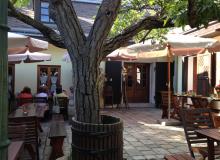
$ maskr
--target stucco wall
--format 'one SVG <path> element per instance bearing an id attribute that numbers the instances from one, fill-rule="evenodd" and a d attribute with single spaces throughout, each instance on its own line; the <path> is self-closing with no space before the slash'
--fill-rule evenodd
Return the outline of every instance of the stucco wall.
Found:
<path id="1" fill-rule="evenodd" d="M 33 94 L 36 93 L 37 89 L 37 65 L 60 65 L 61 67 L 61 84 L 63 88 L 69 92 L 69 88 L 72 84 L 72 67 L 71 62 L 66 62 L 62 60 L 63 58 L 64 53 L 66 53 L 66 50 L 58 48 L 52 45 L 49 45 L 49 49 L 45 51 L 42 51 L 42 53 L 47 53 L 52 54 L 52 61 L 48 61 L 36 63 L 24 63 L 16 64 L 15 67 L 15 93 L 16 93 L 20 92 L 23 88 L 25 86 L 29 86 L 31 89 Z M 105 62 L 103 62 L 99 65 L 102 69 L 102 71 L 105 71 Z"/>
<path id="2" fill-rule="evenodd" d="M 21 92 L 20 91 L 24 88 L 22 87 L 27 86 L 31 87 L 32 93 L 36 93 L 37 85 L 37 65 L 61 65 L 61 83 L 64 89 L 69 91 L 69 87 L 71 86 L 72 82 L 72 68 L 71 63 L 69 63 L 62 61 L 63 56 L 66 51 L 66 50 L 55 47 L 53 45 L 49 45 L 49 49 L 46 51 L 42 51 L 42 53 L 47 53 L 52 54 L 52 61 L 48 61 L 36 63 L 24 63 L 16 64 L 15 67 L 15 93 Z"/>

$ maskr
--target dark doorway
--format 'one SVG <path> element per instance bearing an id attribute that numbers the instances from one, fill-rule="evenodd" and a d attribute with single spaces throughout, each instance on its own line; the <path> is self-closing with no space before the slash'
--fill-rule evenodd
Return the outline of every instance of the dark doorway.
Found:
<path id="1" fill-rule="evenodd" d="M 105 70 L 106 76 L 106 80 L 105 85 L 108 85 L 112 87 L 113 95 L 113 104 L 120 104 L 121 100 L 121 78 L 122 62 L 118 61 L 107 61 L 106 64 Z M 111 105 L 112 98 L 110 97 L 111 98 L 104 97 L 106 102 L 110 103 Z"/>

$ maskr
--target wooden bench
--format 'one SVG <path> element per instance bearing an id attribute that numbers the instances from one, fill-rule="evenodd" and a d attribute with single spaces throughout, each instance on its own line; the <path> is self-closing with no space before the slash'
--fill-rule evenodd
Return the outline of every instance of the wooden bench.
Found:
<path id="1" fill-rule="evenodd" d="M 50 156 L 50 160 L 56 160 L 58 158 L 63 156 L 64 155 L 63 152 L 63 147 L 62 149 L 63 145 L 64 139 L 67 135 L 65 128 L 65 125 L 63 121 L 59 121 L 55 120 L 57 121 L 52 121 L 51 123 L 49 135 L 50 141 L 51 147 L 52 145 L 52 150 Z"/>
<path id="2" fill-rule="evenodd" d="M 185 153 L 181 153 L 181 154 L 166 155 L 164 157 L 165 160 L 196 160 L 193 158 L 189 155 Z"/>
<path id="3" fill-rule="evenodd" d="M 22 153 L 24 145 L 24 141 L 12 141 L 9 146 L 8 149 L 8 160 L 17 160 L 21 157 L 20 156 Z"/>

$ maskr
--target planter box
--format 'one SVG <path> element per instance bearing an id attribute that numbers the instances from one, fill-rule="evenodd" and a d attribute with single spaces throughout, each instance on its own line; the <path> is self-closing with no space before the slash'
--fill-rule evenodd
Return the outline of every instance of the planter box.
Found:
<path id="1" fill-rule="evenodd" d="M 101 118 L 101 123 L 99 124 L 85 123 L 79 122 L 74 119 L 72 121 L 72 159 L 75 160 L 93 160 L 97 159 L 104 160 L 122 160 L 123 158 L 123 122 L 118 118 L 117 118 L 110 116 L 102 115 Z"/>

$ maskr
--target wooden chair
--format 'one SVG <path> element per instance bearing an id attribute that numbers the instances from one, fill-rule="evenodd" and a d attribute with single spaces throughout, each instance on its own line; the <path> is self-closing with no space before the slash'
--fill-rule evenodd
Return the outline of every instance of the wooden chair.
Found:
<path id="1" fill-rule="evenodd" d="M 162 112 L 162 118 L 168 118 L 168 91 L 161 91 L 161 96 L 162 104 L 161 102 Z M 171 97 L 172 93 L 170 91 L 171 103 L 171 107 L 172 105 L 172 95 Z"/>
<path id="2" fill-rule="evenodd" d="M 58 104 L 60 108 L 60 113 L 63 114 L 65 120 L 69 119 L 68 118 L 68 111 L 69 99 L 66 97 L 57 97 Z"/>
<path id="3" fill-rule="evenodd" d="M 46 97 L 34 97 L 34 103 L 48 103 L 48 98 Z"/>
<path id="4" fill-rule="evenodd" d="M 181 102 L 180 104 L 181 99 L 177 96 L 176 95 L 172 95 L 172 99 L 171 97 L 173 109 L 171 113 L 171 118 L 177 119 L 180 120 L 180 110 L 182 107 Z"/>
<path id="5" fill-rule="evenodd" d="M 197 108 L 195 109 L 191 108 L 189 109 L 182 109 L 181 112 L 181 116 L 185 133 L 186 138 L 190 153 L 193 158 L 195 158 L 194 152 L 196 152 L 202 155 L 203 159 L 205 159 L 206 158 L 208 154 L 207 151 L 207 147 L 201 147 L 201 145 L 207 145 L 207 139 L 198 136 L 195 131 L 196 129 L 209 128 L 214 128 L 214 126 L 211 115 L 211 110 L 207 108 Z M 218 147 L 215 148 L 215 153 L 216 155 L 220 155 L 220 148 Z"/>
<path id="6" fill-rule="evenodd" d="M 18 118 L 9 118 L 8 121 L 8 125 L 11 127 L 17 127 L 23 125 L 25 125 L 25 135 L 24 144 L 24 148 L 27 149 L 30 154 L 30 155 L 33 160 L 39 160 L 39 156 L 38 141 L 38 133 L 37 129 L 38 129 L 37 121 L 37 117 L 20 117 Z"/>
<path id="7" fill-rule="evenodd" d="M 209 106 L 209 102 L 208 99 L 203 97 L 204 98 L 200 98 L 199 102 L 201 107 L 203 108 L 207 108 Z"/>
<path id="8" fill-rule="evenodd" d="M 111 104 L 111 105 L 113 109 L 113 97 L 114 99 L 113 95 L 113 91 L 112 86 L 108 85 L 105 85 L 103 91 L 104 102 L 104 106 L 107 104 Z"/>
<path id="9" fill-rule="evenodd" d="M 192 104 L 191 107 L 196 108 L 203 108 L 200 106 L 199 97 L 191 97 Z"/>
<path id="10" fill-rule="evenodd" d="M 179 154 L 165 155 L 164 158 L 166 160 L 196 160 L 193 158 L 189 155 L 185 153 L 181 153 Z"/>

